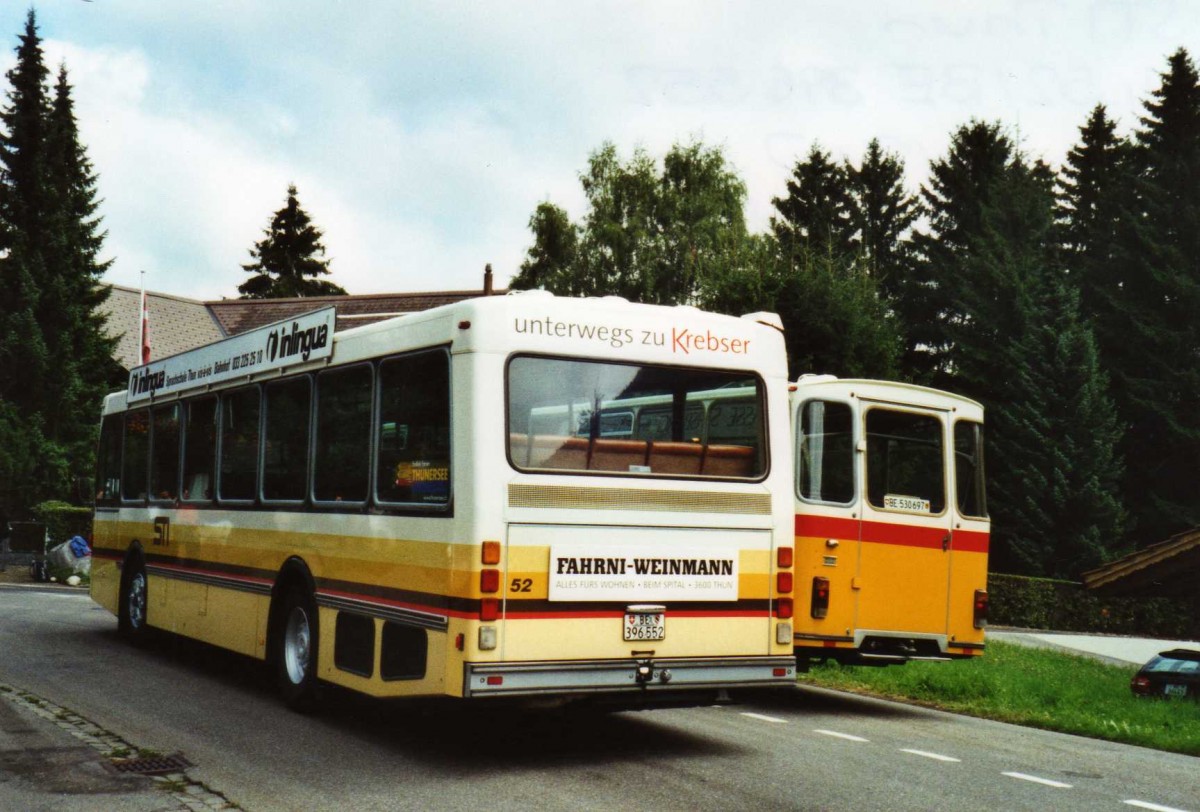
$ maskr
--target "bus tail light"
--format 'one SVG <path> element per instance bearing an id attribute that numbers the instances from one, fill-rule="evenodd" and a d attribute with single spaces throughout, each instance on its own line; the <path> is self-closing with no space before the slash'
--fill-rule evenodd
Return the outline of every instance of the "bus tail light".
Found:
<path id="1" fill-rule="evenodd" d="M 501 547 L 499 541 L 490 540 L 482 542 L 481 563 L 485 565 L 499 565 L 501 556 Z"/>
<path id="2" fill-rule="evenodd" d="M 781 547 L 777 549 L 777 566 L 780 568 L 790 568 L 793 564 L 793 548 L 789 547 Z"/>
<path id="3" fill-rule="evenodd" d="M 794 610 L 793 599 L 789 597 L 777 598 L 775 602 L 775 617 L 782 619 L 787 619 L 793 617 Z"/>
<path id="4" fill-rule="evenodd" d="M 817 619 L 821 619 L 827 617 L 829 602 L 829 579 L 817 576 L 813 578 L 812 586 L 811 607 L 811 616 Z"/>
<path id="5" fill-rule="evenodd" d="M 974 625 L 975 629 L 982 629 L 986 628 L 988 620 L 989 598 L 987 590 L 975 590 L 974 595 L 973 609 Z"/>
<path id="6" fill-rule="evenodd" d="M 793 588 L 793 574 L 790 572 L 777 572 L 777 591 L 782 594 L 787 594 L 792 592 Z"/>
<path id="7" fill-rule="evenodd" d="M 493 621 L 498 619 L 499 615 L 499 599 L 495 598 L 482 598 L 480 605 L 480 621 Z"/>
<path id="8" fill-rule="evenodd" d="M 487 594 L 499 592 L 500 578 L 500 572 L 496 569 L 484 569 L 480 571 L 480 592 Z"/>

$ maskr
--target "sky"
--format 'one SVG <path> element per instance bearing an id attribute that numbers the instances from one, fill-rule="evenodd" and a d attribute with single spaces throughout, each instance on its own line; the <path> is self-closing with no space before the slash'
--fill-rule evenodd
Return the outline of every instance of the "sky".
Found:
<path id="1" fill-rule="evenodd" d="M 51 73 L 65 63 L 72 84 L 81 136 L 96 170 L 111 283 L 154 290 L 195 299 L 232 298 L 249 275 L 241 267 L 295 183 L 300 203 L 323 232 L 334 281 L 353 293 L 477 289 L 486 263 L 493 264 L 498 288 L 516 272 L 532 241 L 527 222 L 538 204 L 549 199 L 578 220 L 587 212 L 578 177 L 592 151 L 611 140 L 625 158 L 640 146 L 659 159 L 674 144 L 697 140 L 720 149 L 747 185 L 746 217 L 751 230 L 763 231 L 792 169 L 815 143 L 839 158 L 859 159 L 872 137 L 904 160 L 911 192 L 925 181 L 930 161 L 945 155 L 952 131 L 973 119 L 1001 122 L 1029 156 L 1060 166 L 1092 107 L 1103 102 L 1123 133 L 1132 132 L 1172 53 L 1182 46 L 1200 60 L 1200 15 L 1192 2 L 988 2 L 964 0 L 732 2 L 656 0 L 637 2 L 350 2 L 331 0 L 43 0 L 33 5 Z M 10 70 L 29 4 L 0 2 L 0 70 Z"/>

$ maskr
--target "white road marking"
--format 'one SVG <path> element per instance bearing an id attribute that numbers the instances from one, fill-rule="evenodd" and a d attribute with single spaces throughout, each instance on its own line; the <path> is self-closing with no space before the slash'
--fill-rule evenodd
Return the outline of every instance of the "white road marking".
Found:
<path id="1" fill-rule="evenodd" d="M 945 762 L 961 763 L 960 759 L 934 753 L 912 749 L 901 749 L 901 752 L 909 753 L 915 755 Z"/>
<path id="2" fill-rule="evenodd" d="M 1034 776 L 1022 773 L 1014 772 L 1004 772 L 1003 775 L 1014 778 L 1057 788 L 1070 789 L 1073 785 Z"/>
<path id="3" fill-rule="evenodd" d="M 815 729 L 813 732 L 824 735 L 840 738 L 845 740 L 865 743 L 870 741 L 864 738 L 848 734 L 841 733 L 834 731 L 819 729 Z"/>
<path id="4" fill-rule="evenodd" d="M 786 724 L 787 720 L 750 712 L 742 712 L 741 715 L 751 718 L 763 721 L 775 723 Z"/>
<path id="5" fill-rule="evenodd" d="M 1151 810 L 1154 812 L 1185 812 L 1187 811 L 1175 808 L 1137 800 L 1124 800 L 1125 804 L 1143 809 Z"/>

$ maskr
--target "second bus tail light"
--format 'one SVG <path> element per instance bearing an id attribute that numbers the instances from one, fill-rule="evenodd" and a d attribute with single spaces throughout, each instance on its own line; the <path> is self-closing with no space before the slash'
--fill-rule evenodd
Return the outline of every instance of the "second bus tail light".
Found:
<path id="1" fill-rule="evenodd" d="M 977 630 L 986 628 L 988 620 L 989 598 L 987 590 L 976 590 L 974 594 L 973 610 L 974 626 Z"/>
<path id="2" fill-rule="evenodd" d="M 828 615 L 829 599 L 830 595 L 829 590 L 829 579 L 817 576 L 813 578 L 812 585 L 811 608 L 811 617 L 818 619 L 824 618 Z"/>

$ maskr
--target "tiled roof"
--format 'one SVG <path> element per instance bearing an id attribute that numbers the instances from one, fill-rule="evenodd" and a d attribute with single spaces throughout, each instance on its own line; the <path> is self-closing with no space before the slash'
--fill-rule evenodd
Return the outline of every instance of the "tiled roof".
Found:
<path id="1" fill-rule="evenodd" d="M 204 302 L 147 290 L 151 359 L 157 360 L 240 333 L 331 305 L 336 308 L 336 331 L 366 325 L 398 315 L 421 311 L 483 295 L 483 290 L 328 296 L 261 300 L 227 299 Z M 115 357 L 127 370 L 139 365 L 139 290 L 112 284 L 111 294 L 100 310 L 107 319 L 108 334 L 119 337 Z M 504 294 L 505 290 L 497 290 L 493 295 Z"/>
<path id="2" fill-rule="evenodd" d="M 220 326 L 204 302 L 147 290 L 147 307 L 149 314 L 149 334 L 152 359 L 164 358 L 225 337 Z M 115 359 L 127 370 L 140 364 L 139 331 L 140 290 L 112 284 L 111 294 L 99 310 L 107 319 L 107 331 L 110 336 L 118 336 Z"/>
<path id="3" fill-rule="evenodd" d="M 238 299 L 212 301 L 205 303 L 226 334 L 231 335 L 242 333 L 278 321 L 331 305 L 335 306 L 337 314 L 336 329 L 343 330 L 376 322 L 398 315 L 426 310 L 439 306 L 481 296 L 483 291 L 477 289 L 468 291 L 453 291 L 306 297 L 302 298 L 252 300 Z"/>
<path id="4" fill-rule="evenodd" d="M 1115 595 L 1165 596 L 1194 597 L 1200 578 L 1200 528 L 1195 528 L 1111 562 L 1101 567 L 1081 574 L 1084 587 Z"/>

